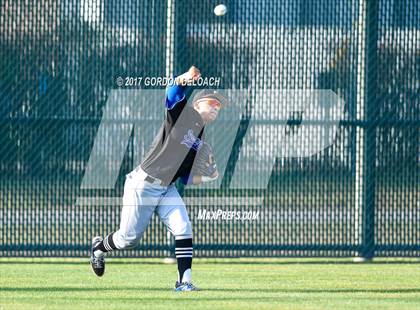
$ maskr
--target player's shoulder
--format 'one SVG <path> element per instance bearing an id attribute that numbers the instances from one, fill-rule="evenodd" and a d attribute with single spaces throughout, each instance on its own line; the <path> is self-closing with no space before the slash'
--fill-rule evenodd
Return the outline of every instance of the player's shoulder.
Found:
<path id="1" fill-rule="evenodd" d="M 195 126 L 200 128 L 204 126 L 204 124 L 200 114 L 192 107 L 192 106 L 188 105 L 181 110 L 176 113 L 173 112 L 175 111 L 169 111 L 168 109 L 166 121 L 170 124 L 175 125 L 173 124 L 178 123 L 180 126 L 187 127 Z"/>
<path id="2" fill-rule="evenodd" d="M 185 108 L 186 116 L 194 122 L 203 123 L 203 121 L 200 114 L 191 106 L 190 105 L 186 107 Z"/>

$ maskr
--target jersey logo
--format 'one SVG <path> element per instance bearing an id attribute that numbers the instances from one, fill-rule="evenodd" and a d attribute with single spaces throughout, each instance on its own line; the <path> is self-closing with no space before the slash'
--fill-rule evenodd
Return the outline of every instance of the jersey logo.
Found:
<path id="1" fill-rule="evenodd" d="M 194 136 L 193 131 L 192 129 L 189 129 L 187 134 L 183 136 L 185 137 L 184 138 L 181 143 L 182 144 L 186 145 L 187 147 L 191 149 L 192 147 L 195 151 L 199 151 L 202 146 L 203 142 L 202 140 Z"/>

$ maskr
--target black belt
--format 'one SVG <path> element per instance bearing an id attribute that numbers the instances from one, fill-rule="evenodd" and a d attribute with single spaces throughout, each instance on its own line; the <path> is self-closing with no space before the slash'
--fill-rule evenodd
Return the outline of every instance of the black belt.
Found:
<path id="1" fill-rule="evenodd" d="M 158 181 L 160 186 L 168 186 L 171 184 L 169 183 L 165 182 L 157 178 L 150 176 L 145 170 L 140 167 L 142 166 L 138 166 L 135 170 L 137 172 L 141 170 L 141 172 L 145 175 L 144 180 L 150 183 L 155 184 L 154 182 Z"/>
<path id="2" fill-rule="evenodd" d="M 172 183 L 168 183 L 161 180 L 153 177 L 149 175 L 147 175 L 144 180 L 150 183 L 154 184 L 155 181 L 159 181 L 161 186 L 168 186 Z"/>
<path id="3" fill-rule="evenodd" d="M 148 175 L 147 175 L 145 179 L 145 181 L 146 181 L 150 183 L 154 183 L 156 179 L 155 179 L 152 177 Z"/>

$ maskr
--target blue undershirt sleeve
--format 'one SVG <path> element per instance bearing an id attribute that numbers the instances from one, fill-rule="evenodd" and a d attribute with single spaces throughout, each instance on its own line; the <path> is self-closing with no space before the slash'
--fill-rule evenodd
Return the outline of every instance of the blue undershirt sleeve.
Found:
<path id="1" fill-rule="evenodd" d="M 170 110 L 174 108 L 176 104 L 184 99 L 186 95 L 185 94 L 185 86 L 182 86 L 174 84 L 174 85 L 169 86 L 166 91 L 166 108 Z"/>

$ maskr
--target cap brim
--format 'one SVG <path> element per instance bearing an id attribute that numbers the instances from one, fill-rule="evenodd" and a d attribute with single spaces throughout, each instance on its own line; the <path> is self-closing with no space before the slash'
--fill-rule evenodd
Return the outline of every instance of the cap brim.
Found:
<path id="1" fill-rule="evenodd" d="M 199 98 L 198 97 L 196 101 L 199 101 L 205 99 L 214 99 L 220 102 L 221 106 L 223 107 L 227 105 L 228 104 L 228 100 L 224 95 L 220 94 L 209 94 Z"/>

